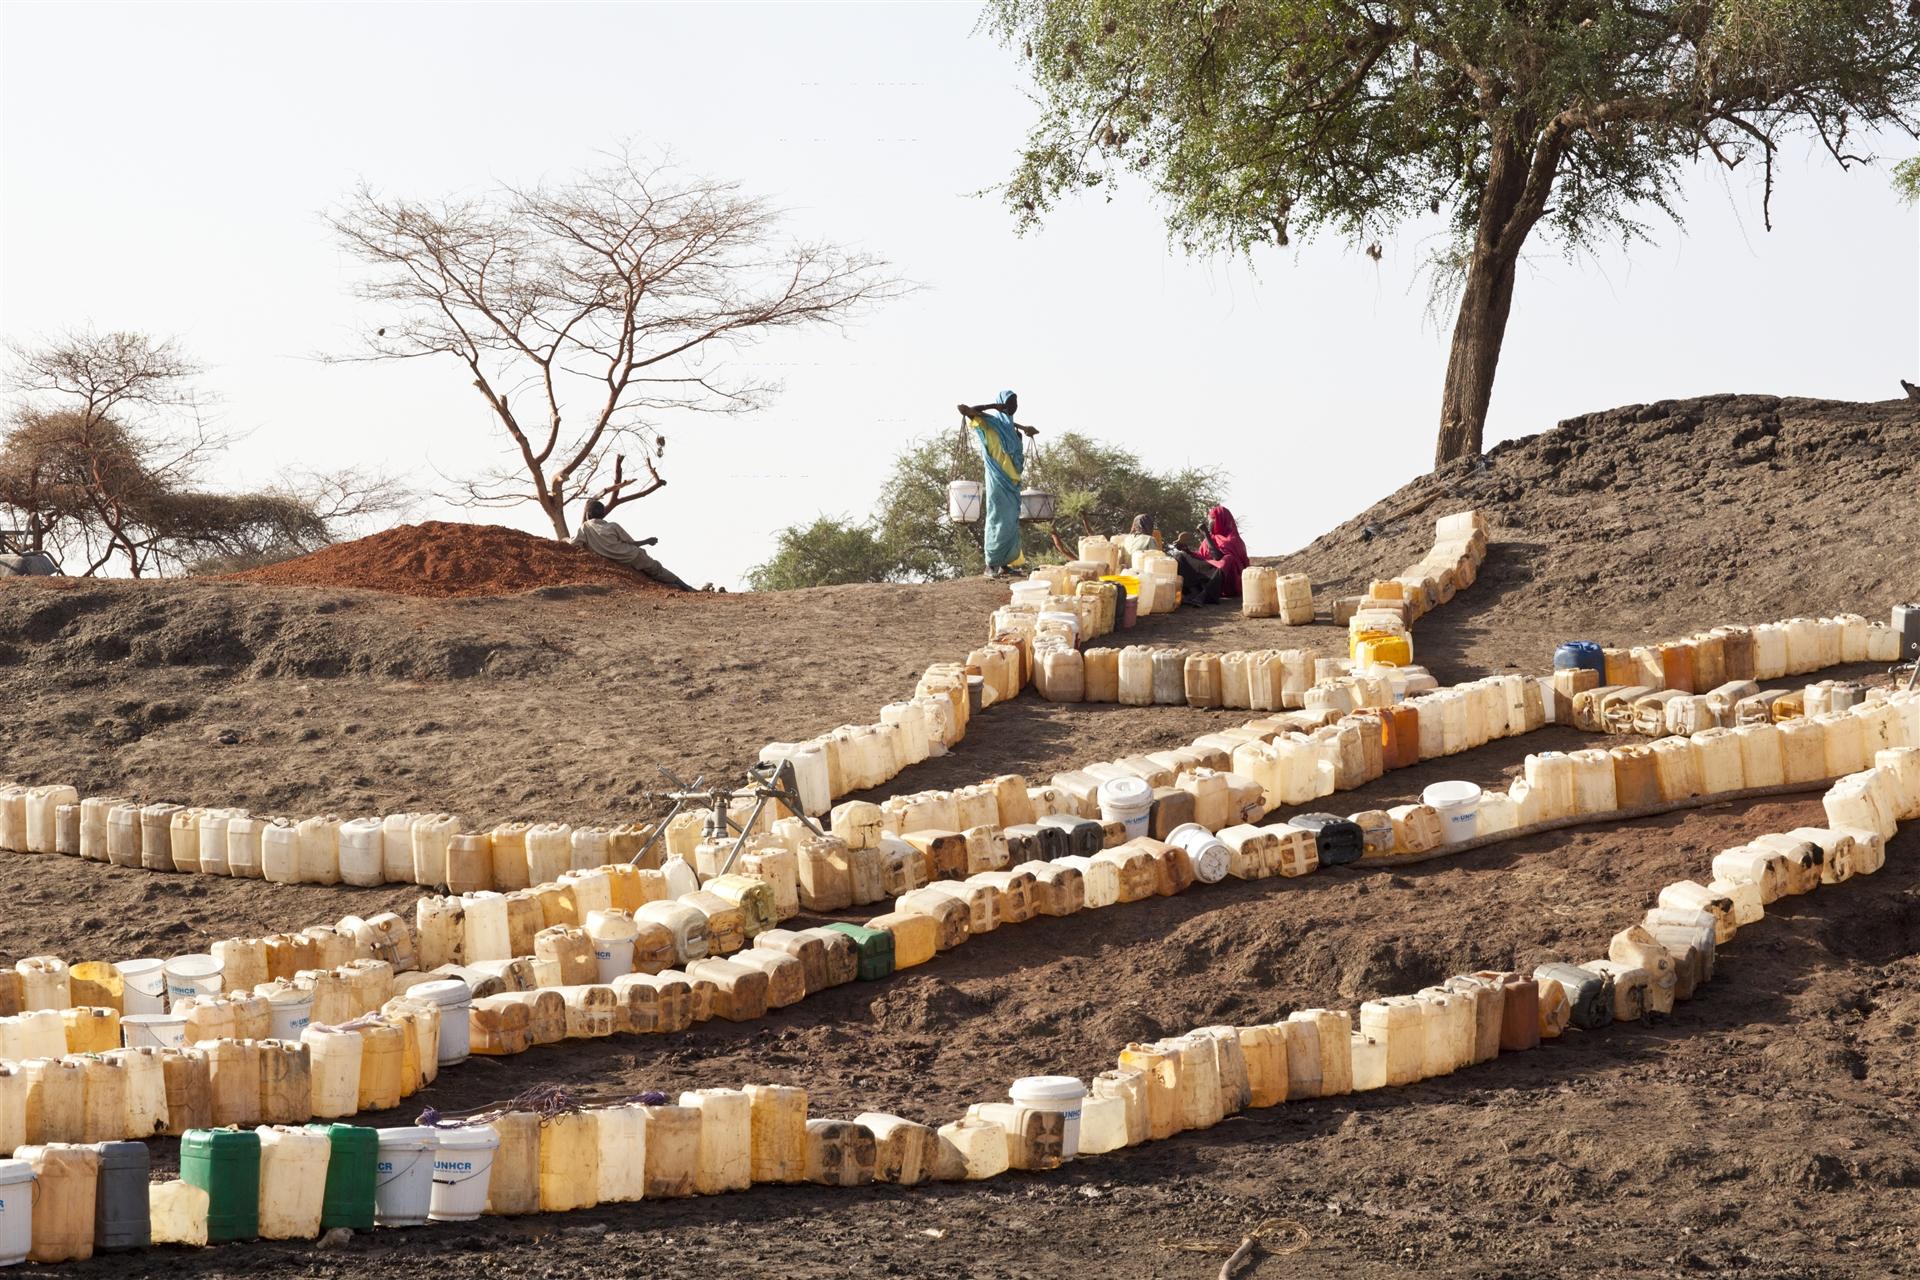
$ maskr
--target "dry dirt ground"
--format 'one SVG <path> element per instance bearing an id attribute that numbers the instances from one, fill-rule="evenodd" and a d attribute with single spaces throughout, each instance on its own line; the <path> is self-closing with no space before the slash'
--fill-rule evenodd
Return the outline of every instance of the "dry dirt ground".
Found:
<path id="1" fill-rule="evenodd" d="M 358 1237 L 341 1251 L 270 1244 L 139 1256 L 143 1274 L 579 1275 L 1213 1276 L 1244 1233 L 1266 1226 L 1254 1276 L 1880 1276 L 1912 1273 L 1920 1241 L 1914 1027 L 1920 1008 L 1920 835 L 1902 834 L 1883 873 L 1786 903 L 1723 952 L 1716 981 L 1668 1020 L 1583 1034 L 1409 1089 L 1289 1104 L 1051 1174 L 914 1190 L 762 1188 L 741 1195 Z M 648 813 L 653 764 L 722 777 L 764 743 L 858 720 L 909 691 L 920 668 L 975 645 L 1003 589 L 976 582 L 693 599 L 574 587 L 500 599 L 412 600 L 364 592 L 198 583 L 0 586 L 0 776 L 283 813 L 449 807 L 479 824 L 523 815 L 599 821 Z M 1032 1071 L 1096 1072 L 1129 1040 L 1404 992 L 1463 970 L 1592 957 L 1672 879 L 1703 875 L 1711 855 L 1753 833 L 1819 821 L 1813 795 L 1758 801 L 1520 841 L 1417 867 L 1200 888 L 1184 896 L 1007 928 L 887 982 L 842 987 L 755 1024 L 566 1046 L 452 1070 L 416 1103 L 457 1111 L 553 1078 L 589 1094 L 762 1081 L 805 1085 L 820 1116 L 878 1108 L 938 1122 Z M 1284 562 L 1338 592 L 1417 559 L 1436 515 L 1474 503 L 1493 511 L 1497 535 L 1481 583 L 1419 625 L 1418 654 L 1445 682 L 1509 666 L 1540 670 L 1559 639 L 1654 640 L 1712 623 L 1852 608 L 1877 616 L 1920 588 L 1904 539 L 1915 524 L 1914 409 L 1739 397 L 1597 414 L 1410 486 Z M 76 958 L 196 948 L 215 938 L 409 903 L 414 891 L 281 887 L 0 858 L 0 958 L 52 951 Z M 1236 712 L 1051 706 L 1029 697 L 987 712 L 958 751 L 895 780 L 901 790 L 1063 767 L 1187 739 Z M 1149 621 L 1127 638 L 1209 647 L 1340 647 L 1333 627 L 1286 628 L 1216 609 Z M 1341 806 L 1394 802 L 1445 776 L 1497 780 L 1526 753 L 1579 737 L 1552 730 L 1386 777 Z M 129 1264 L 105 1259 L 69 1269 L 99 1275 Z"/>

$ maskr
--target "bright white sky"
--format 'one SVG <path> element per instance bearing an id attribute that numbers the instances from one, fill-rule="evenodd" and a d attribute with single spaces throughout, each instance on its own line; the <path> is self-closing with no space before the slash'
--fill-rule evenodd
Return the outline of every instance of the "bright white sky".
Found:
<path id="1" fill-rule="evenodd" d="M 5 4 L 0 19 L 0 333 L 17 340 L 80 323 L 178 336 L 205 362 L 227 426 L 252 432 L 219 471 L 233 485 L 268 477 L 285 465 L 377 464 L 429 486 L 495 443 L 486 409 L 454 365 L 324 367 L 310 357 L 383 320 L 348 296 L 352 266 L 332 245 L 318 215 L 361 177 L 390 192 L 430 196 L 505 180 L 562 176 L 624 137 L 672 148 L 688 167 L 739 181 L 790 209 L 794 231 L 880 251 L 925 289 L 842 334 L 774 339 L 743 358 L 785 382 L 774 407 L 749 420 L 668 422 L 667 488 L 619 517 L 685 577 L 729 583 L 767 553 L 774 530 L 822 511 L 861 514 L 904 438 L 954 425 L 953 404 L 1013 387 L 1042 430 L 1079 429 L 1133 446 L 1153 466 L 1223 465 L 1242 526 L 1256 555 L 1290 550 L 1426 469 L 1448 336 L 1426 313 L 1422 264 L 1432 228 L 1409 229 L 1378 262 L 1326 241 L 1238 264 L 1188 261 L 1170 252 L 1150 197 L 1138 189 L 1062 211 L 1039 235 L 1019 240 L 1001 204 L 969 195 L 1005 176 L 1031 116 L 1017 59 L 975 31 L 976 5 Z M 1758 174 L 1700 171 L 1688 192 L 1686 233 L 1660 225 L 1655 246 L 1570 264 L 1543 245 L 1522 278 L 1495 396 L 1489 442 L 1621 403 L 1731 391 L 1885 400 L 1920 372 L 1915 213 L 1896 202 L 1883 169 L 1842 173 L 1812 153 L 1795 153 L 1780 173 L 1771 235 L 1760 227 Z M 495 517 L 536 529 L 536 510 Z"/>

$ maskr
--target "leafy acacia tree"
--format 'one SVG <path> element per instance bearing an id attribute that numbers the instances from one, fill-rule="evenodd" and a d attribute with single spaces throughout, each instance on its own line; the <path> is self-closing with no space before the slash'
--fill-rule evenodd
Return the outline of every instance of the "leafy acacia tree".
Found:
<path id="1" fill-rule="evenodd" d="M 1028 225 L 1072 191 L 1109 188 L 1123 171 L 1143 172 L 1170 206 L 1169 229 L 1187 248 L 1245 251 L 1327 231 L 1363 243 L 1427 212 L 1449 216 L 1453 241 L 1438 264 L 1459 297 L 1442 400 L 1436 463 L 1478 454 L 1522 249 L 1542 227 L 1570 253 L 1611 237 L 1642 238 L 1647 210 L 1677 215 L 1672 202 L 1687 163 L 1707 156 L 1730 168 L 1757 160 L 1770 199 L 1776 150 L 1788 135 L 1808 132 L 1844 167 L 1861 160 L 1858 137 L 1879 126 L 1915 132 L 1920 91 L 1920 6 L 1905 0 L 1476 0 L 1420 5 L 1384 0 L 991 0 L 989 21 L 1003 41 L 1019 46 L 1037 81 L 1044 110 L 1006 192 L 1017 215 Z"/>
<path id="2" fill-rule="evenodd" d="M 390 481 L 355 470 L 328 475 L 290 474 L 267 488 L 238 492 L 213 489 L 205 483 L 230 438 L 207 427 L 191 382 L 200 369 L 174 342 L 136 333 L 81 329 L 34 344 L 13 345 L 4 380 L 17 397 L 0 429 L 0 519 L 24 551 L 45 551 L 70 572 L 88 577 L 115 567 L 135 577 L 214 561 L 233 566 L 314 550 L 362 518 L 386 514 L 403 506 L 408 495 Z"/>
<path id="3" fill-rule="evenodd" d="M 870 581 L 929 581 L 981 573 L 984 563 L 979 525 L 952 524 L 947 518 L 947 483 L 956 476 L 977 475 L 981 464 L 976 448 L 956 430 L 916 442 L 897 457 L 873 518 L 864 524 L 828 516 L 781 531 L 773 557 L 750 572 L 749 583 L 758 591 Z M 1222 498 L 1221 473 L 1203 467 L 1156 473 L 1128 450 L 1072 432 L 1044 438 L 1028 452 L 1025 483 L 1056 495 L 1054 527 L 1023 525 L 1024 550 L 1031 557 L 1051 554 L 1053 528 L 1069 547 L 1080 532 L 1124 532 L 1135 513 L 1149 513 L 1168 536 L 1181 531 L 1205 532 L 1205 512 Z"/>
<path id="4" fill-rule="evenodd" d="M 726 357 L 775 331 L 842 322 L 900 289 L 878 258 L 827 244 L 784 241 L 777 210 L 728 183 L 690 177 L 624 153 L 565 182 L 499 188 L 473 195 L 425 200 L 388 196 L 362 186 L 329 220 L 343 247 L 369 269 L 356 290 L 379 309 L 362 354 L 335 359 L 392 360 L 427 358 L 457 363 L 480 395 L 504 446 L 505 464 L 461 482 L 460 500 L 479 507 L 537 503 L 562 539 L 569 533 L 567 509 L 576 498 L 600 497 L 610 509 L 651 494 L 665 483 L 656 464 L 667 442 L 661 419 L 694 412 L 733 413 L 758 407 L 773 388 L 727 367 Z"/>

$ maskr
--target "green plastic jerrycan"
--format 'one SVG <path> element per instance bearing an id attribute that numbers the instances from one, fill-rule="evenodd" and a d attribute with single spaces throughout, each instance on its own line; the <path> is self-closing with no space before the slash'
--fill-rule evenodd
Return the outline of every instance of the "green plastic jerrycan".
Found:
<path id="1" fill-rule="evenodd" d="M 321 1225 L 323 1231 L 344 1227 L 357 1231 L 371 1231 L 374 1226 L 378 1147 L 378 1132 L 375 1128 L 334 1123 L 308 1125 L 311 1131 L 326 1133 L 331 1141 Z"/>
<path id="2" fill-rule="evenodd" d="M 878 980 L 890 976 L 894 970 L 894 951 L 892 933 L 846 922 L 837 922 L 826 926 L 853 939 L 859 955 L 857 975 L 860 980 Z"/>
<path id="3" fill-rule="evenodd" d="M 256 1131 L 233 1129 L 190 1129 L 182 1136 L 180 1150 L 180 1173 L 183 1181 L 206 1191 L 209 1196 L 207 1227 L 209 1243 L 255 1239 L 258 1235 L 260 1164 L 260 1141 Z"/>

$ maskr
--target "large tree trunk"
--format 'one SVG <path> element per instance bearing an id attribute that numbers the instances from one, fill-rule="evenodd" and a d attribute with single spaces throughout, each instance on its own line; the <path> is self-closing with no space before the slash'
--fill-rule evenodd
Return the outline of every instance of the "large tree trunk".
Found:
<path id="1" fill-rule="evenodd" d="M 535 492 L 537 501 L 543 512 L 550 520 L 556 540 L 564 542 L 570 539 L 571 534 L 564 498 L 543 484 L 537 484 Z"/>
<path id="2" fill-rule="evenodd" d="M 1514 130 L 1504 130 L 1495 135 L 1489 150 L 1488 176 L 1478 212 L 1476 234 L 1457 313 L 1443 395 L 1435 459 L 1436 468 L 1459 458 L 1478 456 L 1482 451 L 1485 421 L 1510 310 L 1519 250 L 1539 211 L 1530 204 L 1523 212 L 1531 167 L 1529 149 L 1521 146 Z"/>
<path id="3" fill-rule="evenodd" d="M 1445 379 L 1435 461 L 1436 468 L 1457 459 L 1478 456 L 1483 450 L 1484 428 L 1512 299 L 1517 259 L 1515 254 L 1475 252 L 1462 293 L 1453 332 L 1449 364 Z"/>

